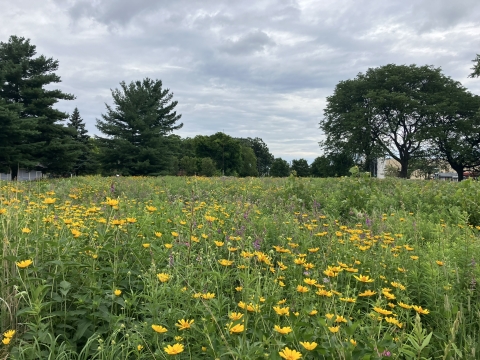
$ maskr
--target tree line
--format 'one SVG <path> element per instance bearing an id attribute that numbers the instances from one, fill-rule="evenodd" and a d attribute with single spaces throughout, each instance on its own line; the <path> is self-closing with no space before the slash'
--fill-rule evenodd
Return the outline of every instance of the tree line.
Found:
<path id="1" fill-rule="evenodd" d="M 18 168 L 36 169 L 46 173 L 59 176 L 68 174 L 139 175 L 269 176 L 284 177 L 294 172 L 297 176 L 327 177 L 348 175 L 350 167 L 358 165 L 367 170 L 371 163 L 380 157 L 391 156 L 401 164 L 400 176 L 407 177 L 412 166 L 425 163 L 430 165 L 439 159 L 445 160 L 458 172 L 480 165 L 480 144 L 479 97 L 470 93 L 459 83 L 443 75 L 439 68 L 389 65 L 369 70 L 354 79 L 340 82 L 336 87 L 333 95 L 327 98 L 327 106 L 320 126 L 327 138 L 319 144 L 324 148 L 324 155 L 318 157 L 309 165 L 306 159 L 294 160 L 290 163 L 271 154 L 267 145 L 259 138 L 235 138 L 221 132 L 208 136 L 199 135 L 192 138 L 183 138 L 173 133 L 183 126 L 180 115 L 175 110 L 177 104 L 170 89 L 164 89 L 161 81 L 147 78 L 129 83 L 121 82 L 120 87 L 111 91 L 114 105 L 106 105 L 106 110 L 97 121 L 96 126 L 101 135 L 90 136 L 77 107 L 71 114 L 54 109 L 54 105 L 61 100 L 74 100 L 75 96 L 51 87 L 62 80 L 56 73 L 59 65 L 57 60 L 36 54 L 36 47 L 23 37 L 11 36 L 7 42 L 0 42 L 0 172 L 10 172 L 14 178 Z M 477 56 L 471 77 L 480 76 L 480 56 Z"/>

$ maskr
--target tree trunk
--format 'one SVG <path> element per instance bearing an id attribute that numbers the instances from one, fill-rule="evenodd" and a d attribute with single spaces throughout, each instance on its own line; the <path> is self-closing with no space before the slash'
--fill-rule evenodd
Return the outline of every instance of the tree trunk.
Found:
<path id="1" fill-rule="evenodd" d="M 399 164 L 401 164 L 401 167 L 399 177 L 401 178 L 408 179 L 408 161 L 403 161 Z"/>
<path id="2" fill-rule="evenodd" d="M 464 176 L 463 175 L 464 167 L 462 166 L 457 166 L 453 167 L 452 165 L 452 168 L 456 171 L 458 178 L 458 180 L 459 182 L 463 180 Z"/>

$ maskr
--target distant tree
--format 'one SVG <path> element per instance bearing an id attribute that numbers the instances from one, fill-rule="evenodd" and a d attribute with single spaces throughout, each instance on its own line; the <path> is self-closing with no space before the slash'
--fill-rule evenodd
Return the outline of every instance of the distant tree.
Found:
<path id="1" fill-rule="evenodd" d="M 194 157 L 186 156 L 184 156 L 180 161 L 179 165 L 179 169 L 187 176 L 191 176 L 196 174 L 198 170 L 197 165 L 198 159 Z"/>
<path id="2" fill-rule="evenodd" d="M 68 172 L 78 156 L 79 152 L 71 138 L 72 132 L 67 127 L 63 126 L 61 122 L 68 118 L 68 114 L 52 108 L 54 104 L 61 100 L 74 100 L 74 95 L 64 93 L 57 89 L 50 89 L 52 84 L 61 82 L 60 77 L 54 73 L 58 70 L 58 61 L 41 55 L 36 58 L 36 47 L 23 37 L 11 36 L 7 43 L 0 42 L 0 70 L 3 80 L 0 84 L 0 98 L 8 104 L 21 104 L 20 118 L 29 120 L 28 129 L 33 123 L 36 129 L 23 134 L 28 137 L 29 149 L 23 148 L 20 152 L 32 154 L 27 162 L 26 157 L 22 157 L 20 164 L 31 168 L 34 163 L 41 166 L 45 171 L 55 173 Z M 16 167 L 12 167 L 13 172 L 16 173 Z M 22 121 L 22 127 L 28 123 Z"/>
<path id="3" fill-rule="evenodd" d="M 96 172 L 98 165 L 95 158 L 94 158 L 90 141 L 90 136 L 88 136 L 88 132 L 85 127 L 85 125 L 76 106 L 67 124 L 68 127 L 74 130 L 72 137 L 80 154 L 72 167 L 73 172 L 77 175 L 91 174 Z"/>
<path id="4" fill-rule="evenodd" d="M 468 76 L 472 78 L 476 77 L 480 77 L 480 54 L 477 54 L 475 59 L 471 61 L 475 62 L 474 63 L 474 67 L 472 69 L 472 73 Z"/>
<path id="5" fill-rule="evenodd" d="M 346 153 L 329 153 L 316 158 L 310 166 L 311 170 L 311 174 L 315 177 L 330 177 L 347 176 L 350 174 L 349 171 L 355 164 L 354 160 L 352 156 Z"/>
<path id="6" fill-rule="evenodd" d="M 248 177 L 246 176 L 254 177 L 258 176 L 257 161 L 257 159 L 254 152 L 252 148 L 244 146 L 242 146 L 241 149 L 242 161 L 242 165 L 240 169 L 239 175 L 243 177 Z"/>
<path id="7" fill-rule="evenodd" d="M 445 90 L 451 80 L 441 73 L 441 69 L 428 66 L 418 67 L 414 65 L 404 66 L 390 64 L 378 68 L 370 69 L 364 74 L 360 74 L 353 80 L 343 81 L 338 84 L 333 95 L 327 98 L 327 105 L 324 118 L 320 124 L 327 137 L 323 144 L 330 150 L 353 152 L 351 147 L 358 143 L 365 154 L 373 158 L 384 155 L 388 155 L 399 162 L 401 167 L 400 176 L 404 178 L 408 177 L 408 166 L 409 162 L 420 156 L 427 140 L 424 131 L 435 118 L 436 108 L 440 98 L 448 96 Z"/>
<path id="8" fill-rule="evenodd" d="M 176 124 L 181 117 L 174 110 L 178 101 L 172 101 L 173 94 L 167 89 L 162 89 L 162 81 L 146 78 L 142 81 L 131 82 L 128 86 L 125 82 L 120 82 L 120 89 L 111 90 L 114 103 L 114 107 L 107 105 L 107 113 L 102 115 L 102 119 L 97 119 L 97 128 L 107 137 L 98 137 L 101 153 L 102 162 L 107 172 L 119 172 L 125 175 L 153 175 L 168 174 L 171 170 L 171 165 L 174 155 L 169 146 L 177 140 L 167 136 L 173 131 L 181 128 L 183 124 Z"/>
<path id="9" fill-rule="evenodd" d="M 235 176 L 240 173 L 242 165 L 241 143 L 237 140 L 221 132 L 215 134 L 210 136 L 196 136 L 194 140 L 195 142 L 195 151 L 196 157 L 201 158 L 209 157 L 215 162 L 216 168 L 222 172 L 222 174 L 229 176 Z"/>
<path id="10" fill-rule="evenodd" d="M 451 80 L 445 88 L 446 96 L 442 96 L 438 98 L 434 115 L 433 120 L 425 132 L 428 138 L 431 150 L 436 158 L 446 161 L 457 173 L 459 181 L 463 180 L 463 172 L 467 169 L 471 169 L 480 165 L 480 97 L 469 92 L 458 82 Z"/>
<path id="11" fill-rule="evenodd" d="M 298 177 L 308 177 L 310 174 L 310 168 L 307 161 L 304 159 L 301 159 L 297 160 L 292 160 L 291 170 L 295 171 Z"/>
<path id="12" fill-rule="evenodd" d="M 270 176 L 275 177 L 288 177 L 290 174 L 290 167 L 287 161 L 282 159 L 283 158 L 275 158 L 271 166 L 270 171 Z"/>
<path id="13" fill-rule="evenodd" d="M 35 159 L 32 155 L 32 150 L 28 140 L 35 134 L 35 122 L 28 119 L 20 119 L 21 113 L 22 105 L 17 103 L 8 103 L 3 99 L 0 98 L 0 172 L 8 172 L 21 166 L 31 168 L 36 165 Z M 0 84 L 2 83 L 0 73 Z"/>
<path id="14" fill-rule="evenodd" d="M 210 158 L 203 158 L 201 159 L 200 168 L 200 175 L 210 177 L 214 175 L 216 171 L 216 169 L 214 161 Z"/>
<path id="15" fill-rule="evenodd" d="M 268 176 L 270 168 L 274 159 L 274 157 L 270 152 L 268 147 L 261 138 L 255 137 L 257 138 L 239 138 L 238 140 L 244 145 L 252 148 L 257 159 L 257 164 L 258 176 Z"/>

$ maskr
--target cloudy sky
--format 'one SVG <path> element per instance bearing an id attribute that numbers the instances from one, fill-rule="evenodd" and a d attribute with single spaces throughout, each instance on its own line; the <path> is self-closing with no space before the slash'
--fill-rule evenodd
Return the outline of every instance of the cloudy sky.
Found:
<path id="1" fill-rule="evenodd" d="M 390 63 L 401 64 L 433 65 L 442 68 L 445 74 L 461 82 L 473 93 L 480 94 L 480 79 L 467 79 L 475 55 L 480 52 L 480 2 L 476 0 L 290 0 L 65 0 L 0 0 L 0 41 L 6 42 L 11 34 L 30 38 L 39 53 L 59 60 L 60 89 L 76 96 L 76 101 L 59 103 L 57 107 L 70 113 L 77 105 L 90 133 L 96 133 L 95 120 L 105 111 L 105 103 L 111 103 L 110 89 L 118 88 L 121 80 L 128 82 L 148 77 L 161 80 L 174 94 L 184 126 L 179 135 L 192 137 L 198 134 L 208 135 L 220 131 L 236 137 L 261 137 L 274 155 L 289 160 L 304 157 L 310 162 L 322 153 L 318 145 L 323 135 L 318 128 L 327 96 L 331 94 L 339 81 L 355 77 L 360 72 Z"/>

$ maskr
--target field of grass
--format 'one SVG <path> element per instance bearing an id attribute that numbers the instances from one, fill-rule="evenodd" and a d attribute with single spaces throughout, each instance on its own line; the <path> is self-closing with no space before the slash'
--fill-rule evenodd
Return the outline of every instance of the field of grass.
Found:
<path id="1" fill-rule="evenodd" d="M 108 178 L 92 177 L 21 183 L 0 182 L 0 224 L 2 279 L 0 286 L 0 359 L 287 359 L 480 359 L 480 265 L 480 183 L 468 180 L 461 183 L 350 178 L 324 179 L 146 178 Z"/>

